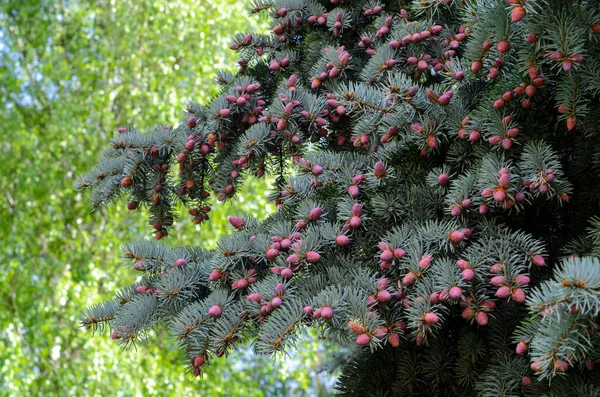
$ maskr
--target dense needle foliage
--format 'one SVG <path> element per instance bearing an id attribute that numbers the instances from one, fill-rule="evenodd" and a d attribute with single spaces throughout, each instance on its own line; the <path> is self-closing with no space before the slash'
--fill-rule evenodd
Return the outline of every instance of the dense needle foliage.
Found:
<path id="1" fill-rule="evenodd" d="M 126 195 L 129 208 L 147 210 L 156 240 L 168 237 L 177 205 L 186 205 L 193 223 L 208 222 L 212 200 L 233 200 L 245 176 L 276 176 L 273 198 L 278 210 L 262 223 L 239 213 L 228 217 L 236 232 L 221 239 L 215 251 L 191 245 L 169 250 L 162 242 L 125 243 L 124 256 L 133 271 L 142 272 L 140 281 L 123 289 L 114 300 L 89 309 L 81 321 L 90 331 L 110 327 L 112 338 L 127 347 L 157 324 L 166 324 L 183 350 L 191 373 L 198 377 L 207 364 L 230 351 L 239 341 L 251 339 L 258 354 L 273 354 L 292 346 L 300 326 L 314 326 L 327 340 L 357 349 L 337 385 L 343 395 L 570 395 L 600 394 L 598 316 L 600 309 L 600 213 L 598 206 L 600 158 L 600 14 L 598 1 L 497 1 L 254 0 L 251 10 L 270 14 L 272 34 L 239 33 L 230 46 L 240 55 L 238 74 L 219 73 L 222 92 L 206 107 L 189 102 L 182 123 L 145 132 L 122 127 L 97 167 L 77 183 L 91 190 L 94 208 Z"/>

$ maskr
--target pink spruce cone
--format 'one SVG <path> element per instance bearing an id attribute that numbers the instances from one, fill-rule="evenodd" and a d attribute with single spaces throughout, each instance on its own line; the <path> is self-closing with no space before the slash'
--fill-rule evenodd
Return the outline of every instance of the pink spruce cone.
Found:
<path id="1" fill-rule="evenodd" d="M 243 227 L 244 225 L 244 221 L 242 218 L 234 216 L 229 216 L 229 218 L 228 219 L 230 223 L 234 228 L 239 229 Z"/>
<path id="2" fill-rule="evenodd" d="M 531 258 L 532 263 L 537 266 L 545 266 L 545 261 L 543 257 L 541 255 L 537 254 Z"/>
<path id="3" fill-rule="evenodd" d="M 499 275 L 491 278 L 490 283 L 494 286 L 499 288 L 500 287 L 504 286 L 505 283 L 506 285 L 506 281 L 507 281 L 505 276 Z"/>
<path id="4" fill-rule="evenodd" d="M 321 257 L 320 254 L 314 251 L 308 251 L 306 254 L 306 261 L 309 263 L 314 263 L 320 260 Z"/>
<path id="5" fill-rule="evenodd" d="M 293 276 L 293 272 L 292 270 L 288 268 L 285 268 L 281 270 L 281 276 L 285 279 L 289 279 Z"/>
<path id="6" fill-rule="evenodd" d="M 405 275 L 402 281 L 403 284 L 406 285 L 411 285 L 415 283 L 417 279 L 416 275 L 411 271 Z"/>
<path id="7" fill-rule="evenodd" d="M 249 295 L 248 294 L 247 300 L 248 298 L 248 301 L 260 302 L 261 298 L 260 294 L 258 293 L 254 293 Z"/>
<path id="8" fill-rule="evenodd" d="M 399 334 L 395 333 L 393 333 L 388 336 L 388 342 L 394 347 L 398 347 L 400 343 L 400 339 Z"/>
<path id="9" fill-rule="evenodd" d="M 377 293 L 377 300 L 382 303 L 385 303 L 390 301 L 391 299 L 391 294 L 386 290 L 382 290 Z"/>
<path id="10" fill-rule="evenodd" d="M 475 276 L 475 274 L 473 270 L 468 268 L 462 271 L 462 278 L 466 281 L 472 281 Z"/>
<path id="11" fill-rule="evenodd" d="M 437 315 L 437 314 L 431 312 L 427 312 L 424 317 L 424 320 L 426 324 L 434 324 L 438 322 L 439 322 L 439 318 Z"/>
<path id="12" fill-rule="evenodd" d="M 271 301 L 271 305 L 275 308 L 280 307 L 282 303 L 282 299 L 281 298 L 276 296 Z"/>
<path id="13" fill-rule="evenodd" d="M 495 295 L 497 296 L 495 297 L 501 298 L 501 299 L 509 297 L 511 292 L 510 293 L 510 288 L 507 286 L 501 286 L 497 291 Z"/>
<path id="14" fill-rule="evenodd" d="M 274 248 L 271 248 L 267 250 L 266 255 L 267 259 L 272 260 L 276 258 L 279 254 L 279 252 L 278 250 Z"/>
<path id="15" fill-rule="evenodd" d="M 209 281 L 216 281 L 222 278 L 223 274 L 220 270 L 215 269 L 215 270 L 212 271 L 209 276 Z"/>
<path id="16" fill-rule="evenodd" d="M 362 224 L 362 220 L 360 217 L 356 216 L 352 216 L 350 220 L 350 224 L 351 228 L 355 229 L 361 226 Z"/>
<path id="17" fill-rule="evenodd" d="M 387 172 L 385 166 L 383 162 L 379 161 L 375 163 L 374 168 L 374 173 L 375 177 L 379 179 L 385 176 Z"/>
<path id="18" fill-rule="evenodd" d="M 309 212 L 309 217 L 310 221 L 314 222 L 318 220 L 321 216 L 322 214 L 322 210 L 320 207 L 316 207 Z"/>
<path id="19" fill-rule="evenodd" d="M 379 290 L 383 290 L 387 288 L 388 284 L 388 279 L 384 277 L 377 281 L 377 289 Z"/>
<path id="20" fill-rule="evenodd" d="M 215 305 L 211 307 L 210 306 L 208 313 L 209 316 L 215 318 L 217 318 L 221 316 L 222 314 L 222 310 L 220 306 L 219 305 Z"/>
<path id="21" fill-rule="evenodd" d="M 512 291 L 512 298 L 515 302 L 522 303 L 526 301 L 525 293 L 521 288 L 517 288 Z"/>
<path id="22" fill-rule="evenodd" d="M 330 306 L 326 306 L 322 308 L 321 309 L 321 317 L 325 319 L 330 319 L 332 318 L 334 313 L 332 308 Z"/>
<path id="23" fill-rule="evenodd" d="M 486 326 L 488 323 L 488 315 L 487 313 L 483 311 L 479 311 L 476 315 L 475 318 L 478 325 L 482 326 Z"/>
<path id="24" fill-rule="evenodd" d="M 390 249 L 386 249 L 380 254 L 379 259 L 383 261 L 392 261 L 394 257 L 394 252 Z"/>
<path id="25" fill-rule="evenodd" d="M 335 244 L 341 247 L 344 247 L 348 245 L 349 244 L 349 240 L 348 236 L 344 235 L 340 235 L 335 238 Z"/>
<path id="26" fill-rule="evenodd" d="M 367 346 L 370 342 L 371 338 L 368 334 L 362 333 L 364 334 L 360 334 L 356 339 L 356 344 L 359 346 Z"/>
<path id="27" fill-rule="evenodd" d="M 425 269 L 429 267 L 432 259 L 432 256 L 430 255 L 423 255 L 421 259 L 418 264 L 420 268 Z"/>
<path id="28" fill-rule="evenodd" d="M 523 341 L 521 341 L 517 344 L 516 348 L 516 352 L 517 354 L 522 356 L 523 355 L 527 352 L 529 347 L 527 342 Z"/>
<path id="29" fill-rule="evenodd" d="M 514 280 L 515 280 L 515 282 L 521 286 L 525 286 L 529 284 L 531 278 L 525 275 L 517 275 Z"/>
<path id="30" fill-rule="evenodd" d="M 449 237 L 450 241 L 454 244 L 459 244 L 463 241 L 464 237 L 464 233 L 458 230 L 453 230 L 449 235 Z"/>
<path id="31" fill-rule="evenodd" d="M 437 179 L 438 184 L 442 186 L 448 186 L 450 181 L 449 177 L 447 174 L 443 173 L 439 175 Z"/>
<path id="32" fill-rule="evenodd" d="M 449 293 L 449 297 L 454 300 L 459 300 L 462 295 L 462 290 L 461 288 L 457 286 L 454 286 L 450 288 Z"/>

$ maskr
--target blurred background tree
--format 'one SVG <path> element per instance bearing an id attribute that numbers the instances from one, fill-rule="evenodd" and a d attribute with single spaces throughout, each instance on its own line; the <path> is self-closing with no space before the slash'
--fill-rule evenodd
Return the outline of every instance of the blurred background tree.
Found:
<path id="1" fill-rule="evenodd" d="M 111 209 L 110 218 L 90 213 L 89 198 L 78 193 L 69 182 L 73 175 L 85 173 L 97 160 L 100 151 L 119 126 L 133 125 L 141 129 L 175 123 L 187 98 L 205 102 L 217 91 L 213 79 L 216 69 L 235 66 L 234 54 L 226 48 L 232 32 L 256 30 L 256 18 L 248 19 L 244 0 L 157 0 L 149 1 L 101 0 L 6 0 L 0 3 L 0 258 L 0 395 L 123 395 L 186 395 L 197 391 L 209 396 L 324 395 L 331 393 L 333 378 L 318 372 L 331 348 L 308 338 L 293 357 L 275 362 L 242 351 L 232 360 L 217 360 L 200 382 L 190 379 L 166 332 L 158 329 L 157 336 L 135 350 L 122 352 L 109 338 L 92 338 L 77 327 L 78 314 L 85 306 L 113 297 L 116 286 L 108 272 L 118 267 L 119 258 L 114 255 L 123 241 L 153 237 L 141 217 L 128 214 L 125 203 Z M 266 181 L 247 183 L 241 199 L 228 208 L 219 205 L 211 214 L 211 221 L 199 228 L 186 217 L 169 240 L 169 244 L 191 244 L 204 239 L 203 245 L 214 245 L 219 236 L 229 231 L 225 214 L 245 211 L 263 218 L 268 212 Z M 121 268 L 119 286 L 133 280 L 135 276 Z"/>

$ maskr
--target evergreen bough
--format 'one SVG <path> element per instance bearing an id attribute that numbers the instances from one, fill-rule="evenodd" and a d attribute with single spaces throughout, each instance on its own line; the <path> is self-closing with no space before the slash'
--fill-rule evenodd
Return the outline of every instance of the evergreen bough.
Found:
<path id="1" fill-rule="evenodd" d="M 356 348 L 336 386 L 341 396 L 600 395 L 600 337 L 598 332 L 600 305 L 600 1 L 528 0 L 428 0 L 416 1 L 340 0 L 253 0 L 250 11 L 271 16 L 272 34 L 238 33 L 230 47 L 240 55 L 238 74 L 222 72 L 217 76 L 223 92 L 207 107 L 190 102 L 180 125 L 144 132 L 122 127 L 96 168 L 77 183 L 91 190 L 94 208 L 127 196 L 130 210 L 146 208 L 157 240 L 169 235 L 176 207 L 183 204 L 196 224 L 208 220 L 211 199 L 233 199 L 245 176 L 274 175 L 276 212 L 260 223 L 247 214 L 228 218 L 236 232 L 221 239 L 217 250 L 188 247 L 169 248 L 162 243 L 136 242 L 125 245 L 124 260 L 142 274 L 139 282 L 121 290 L 115 300 L 90 308 L 81 320 L 86 329 L 96 331 L 110 326 L 112 338 L 128 347 L 158 324 L 168 326 L 187 358 L 189 370 L 197 377 L 211 360 L 224 355 L 240 341 L 253 340 L 257 354 L 274 354 L 293 344 L 299 327 L 312 326 L 333 343 Z"/>

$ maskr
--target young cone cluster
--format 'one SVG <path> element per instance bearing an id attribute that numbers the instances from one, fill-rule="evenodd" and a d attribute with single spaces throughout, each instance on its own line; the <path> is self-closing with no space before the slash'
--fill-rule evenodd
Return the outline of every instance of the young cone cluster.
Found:
<path id="1" fill-rule="evenodd" d="M 124 255 L 134 270 L 141 272 L 141 281 L 122 290 L 114 300 L 89 308 L 81 323 L 92 332 L 110 326 L 112 339 L 129 346 L 158 323 L 169 326 L 194 374 L 250 336 L 258 354 L 274 354 L 291 345 L 302 326 L 313 326 L 329 340 L 355 350 L 336 387 L 342 395 L 490 396 L 507 395 L 599 395 L 600 231 L 600 15 L 597 1 L 527 0 L 404 1 L 364 0 L 253 0 L 250 12 L 270 15 L 272 33 L 236 35 L 230 47 L 239 53 L 238 72 L 217 75 L 223 91 L 206 107 L 190 102 L 180 123 L 143 133 L 132 128 L 121 128 L 95 170 L 80 179 L 79 187 L 90 188 L 95 208 L 127 195 L 129 210 L 148 210 L 153 234 L 159 240 L 169 235 L 177 205 L 185 205 L 194 223 L 206 222 L 213 201 L 233 199 L 246 175 L 274 175 L 276 212 L 262 222 L 243 214 L 231 214 L 232 234 L 221 239 L 216 250 L 188 247 L 169 248 L 161 242 L 126 243 Z"/>

